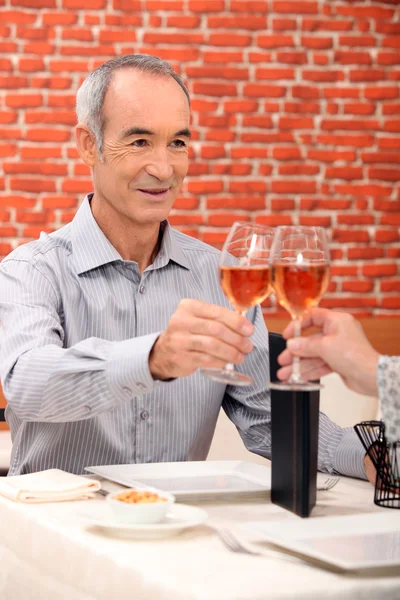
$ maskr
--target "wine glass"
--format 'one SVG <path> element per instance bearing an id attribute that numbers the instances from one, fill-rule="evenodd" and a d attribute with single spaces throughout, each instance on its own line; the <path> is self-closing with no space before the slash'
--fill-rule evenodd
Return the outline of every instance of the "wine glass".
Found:
<path id="1" fill-rule="evenodd" d="M 272 243 L 274 230 L 270 227 L 256 224 L 235 222 L 232 226 L 225 242 L 220 256 L 219 267 L 219 273 L 221 286 L 228 299 L 238 313 L 245 315 L 247 310 L 263 301 L 271 293 L 270 278 L 269 251 Z M 250 376 L 236 371 L 232 363 L 227 363 L 223 369 L 203 368 L 201 372 L 214 380 L 222 383 L 240 386 L 252 385 L 253 380 Z"/>
<path id="2" fill-rule="evenodd" d="M 301 333 L 301 319 L 307 310 L 317 305 L 328 286 L 330 269 L 330 259 L 326 231 L 321 227 L 289 226 L 276 227 L 275 234 L 270 253 L 271 275 L 271 280 L 278 302 L 289 312 L 294 323 L 294 337 L 299 337 Z M 307 391 L 323 388 L 321 384 L 314 382 L 308 382 L 302 379 L 300 371 L 300 360 L 299 356 L 294 356 L 291 375 L 288 381 L 280 382 L 271 382 L 270 388 L 286 390 L 302 390 Z"/>

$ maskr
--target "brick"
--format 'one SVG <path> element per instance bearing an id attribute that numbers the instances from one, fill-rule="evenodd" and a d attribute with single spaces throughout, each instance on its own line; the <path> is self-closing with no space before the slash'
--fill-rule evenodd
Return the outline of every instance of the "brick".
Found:
<path id="1" fill-rule="evenodd" d="M 400 164 L 400 153 L 392 152 L 362 152 L 361 157 L 362 161 L 366 163 L 389 163 Z"/>
<path id="2" fill-rule="evenodd" d="M 334 131 L 335 130 L 358 130 L 373 129 L 380 130 L 380 124 L 378 120 L 365 119 L 361 120 L 353 119 L 322 119 L 321 124 L 321 129 L 324 130 Z"/>
<path id="3" fill-rule="evenodd" d="M 195 81 L 193 84 L 193 92 L 196 94 L 214 96 L 220 97 L 223 96 L 237 96 L 237 89 L 236 84 L 224 83 L 210 83 L 199 81 Z"/>
<path id="4" fill-rule="evenodd" d="M 384 131 L 388 132 L 399 133 L 400 131 L 400 119 L 395 119 L 391 120 L 386 120 L 383 127 Z"/>
<path id="5" fill-rule="evenodd" d="M 303 180 L 293 181 L 271 181 L 271 191 L 274 193 L 292 193 L 296 194 L 307 193 L 316 193 L 316 185 L 315 181 L 307 181 Z"/>
<path id="6" fill-rule="evenodd" d="M 343 135 L 331 134 L 329 135 L 317 135 L 317 141 L 322 144 L 337 146 L 348 146 L 358 148 L 363 148 L 374 145 L 374 136 L 369 134 L 347 135 Z"/>
<path id="7" fill-rule="evenodd" d="M 324 227 L 328 228 L 331 227 L 331 217 L 327 216 L 312 216 L 300 215 L 299 220 L 299 224 L 303 226 L 320 227 Z"/>
<path id="8" fill-rule="evenodd" d="M 20 129 L 12 128 L 6 127 L 8 128 L 0 128 L 0 139 L 7 140 L 5 139 L 10 139 L 13 141 L 20 140 L 24 138 L 24 134 Z"/>
<path id="9" fill-rule="evenodd" d="M 180 62 L 187 62 L 194 61 L 198 59 L 200 55 L 199 49 L 194 47 L 186 47 L 184 48 L 157 48 L 157 56 L 164 59 L 168 61 L 176 60 Z M 142 53 L 149 54 L 154 54 L 154 48 L 152 47 L 143 46 L 137 50 Z"/>
<path id="10" fill-rule="evenodd" d="M 320 110 L 320 105 L 316 102 L 285 102 L 283 107 L 286 112 L 290 113 L 303 114 L 303 115 L 307 113 L 312 114 L 319 114 Z"/>
<path id="11" fill-rule="evenodd" d="M 87 194 L 93 190 L 93 184 L 91 179 L 65 179 L 62 183 L 62 192 L 65 193 Z M 54 189 L 49 191 L 55 191 Z"/>
<path id="12" fill-rule="evenodd" d="M 249 13 L 268 13 L 268 8 L 267 3 L 263 0 L 231 0 L 230 5 L 230 9 L 232 12 Z"/>
<path id="13" fill-rule="evenodd" d="M 380 244 L 398 242 L 400 241 L 400 235 L 397 227 L 396 229 L 379 229 L 375 230 L 375 241 Z"/>
<path id="14" fill-rule="evenodd" d="M 277 160 L 283 161 L 290 160 L 299 160 L 302 156 L 300 148 L 297 146 L 282 146 L 280 147 L 274 147 L 272 150 L 272 157 Z"/>
<path id="15" fill-rule="evenodd" d="M 307 64 L 307 53 L 303 51 L 283 51 L 277 53 L 277 62 L 285 64 Z"/>
<path id="16" fill-rule="evenodd" d="M 207 129 L 205 136 L 205 141 L 227 142 L 231 142 L 235 140 L 236 136 L 235 131 L 231 131 L 226 129 Z"/>
<path id="17" fill-rule="evenodd" d="M 317 32 L 324 31 L 336 31 L 338 32 L 351 30 L 353 26 L 353 22 L 345 20 L 337 20 L 339 19 L 332 20 L 309 18 L 303 18 L 302 23 L 302 30 L 309 31 Z"/>
<path id="18" fill-rule="evenodd" d="M 204 112 L 199 114 L 198 121 L 198 125 L 201 126 L 213 128 L 228 128 L 234 126 L 236 122 L 236 119 L 234 115 L 224 115 L 226 114 L 219 115 L 204 113 Z"/>
<path id="19" fill-rule="evenodd" d="M 14 54 L 17 52 L 18 48 L 17 44 L 13 42 L 0 42 L 0 53 L 7 53 Z"/>
<path id="20" fill-rule="evenodd" d="M 21 58 L 18 63 L 19 69 L 23 72 L 28 72 L 45 71 L 45 65 L 43 60 L 38 58 Z"/>
<path id="21" fill-rule="evenodd" d="M 115 15 L 105 14 L 105 24 L 107 25 L 114 26 L 127 27 L 128 25 L 132 26 L 139 27 L 143 25 L 143 19 L 138 15 Z M 156 25 L 158 26 L 161 24 L 159 23 Z"/>
<path id="22" fill-rule="evenodd" d="M 372 292 L 374 288 L 373 282 L 366 280 L 359 280 L 355 281 L 342 281 L 342 292 L 359 293 L 365 293 Z"/>
<path id="23" fill-rule="evenodd" d="M 395 99 L 399 97 L 399 91 L 398 86 L 375 86 L 373 87 L 366 87 L 364 91 L 365 98 L 369 99 L 378 100 L 391 99 Z"/>
<path id="24" fill-rule="evenodd" d="M 257 101 L 247 100 L 235 100 L 229 101 L 229 100 L 224 102 L 223 109 L 225 113 L 249 113 L 256 112 L 258 105 Z"/>
<path id="25" fill-rule="evenodd" d="M 55 124 L 76 125 L 76 116 L 74 111 L 70 110 L 56 110 L 58 111 L 52 110 L 54 111 L 25 111 L 25 122 L 29 124 L 44 123 L 49 124 Z"/>
<path id="26" fill-rule="evenodd" d="M 91 31 L 86 28 L 66 28 L 62 30 L 61 40 L 69 40 L 84 41 L 89 42 L 93 41 L 93 35 Z"/>
<path id="27" fill-rule="evenodd" d="M 37 9 L 44 8 L 56 8 L 57 6 L 56 0 L 11 0 L 11 6 L 13 6 Z"/>
<path id="28" fill-rule="evenodd" d="M 37 15 L 36 13 L 29 13 L 25 11 L 15 10 L 3 10 L 1 13 L 1 19 L 2 23 L 15 23 L 19 25 L 22 24 L 32 24 L 36 21 Z"/>
<path id="29" fill-rule="evenodd" d="M 295 19 L 283 18 L 277 18 L 272 20 L 272 30 L 275 31 L 292 31 L 296 30 L 297 25 Z"/>
<path id="30" fill-rule="evenodd" d="M 340 194 L 348 194 L 356 196 L 360 196 L 361 195 L 366 196 L 379 197 L 386 196 L 390 196 L 392 192 L 392 187 L 376 184 L 378 185 L 370 184 L 350 184 L 338 184 L 334 186 L 334 191 Z"/>
<path id="31" fill-rule="evenodd" d="M 331 267 L 331 276 L 333 277 L 354 276 L 358 275 L 358 267 L 354 266 L 344 265 L 332 264 Z"/>
<path id="32" fill-rule="evenodd" d="M 42 105 L 43 101 L 43 96 L 40 94 L 6 94 L 5 101 L 6 106 L 16 108 L 37 107 Z"/>
<path id="33" fill-rule="evenodd" d="M 1 227 L 0 225 L 0 237 L 8 237 L 13 238 L 17 236 L 17 230 L 15 227 L 9 226 Z"/>
<path id="34" fill-rule="evenodd" d="M 59 90 L 70 89 L 72 85 L 72 79 L 68 77 L 61 77 L 57 76 L 49 77 L 43 76 L 45 77 L 31 77 L 31 88 L 38 88 L 57 89 Z"/>
<path id="35" fill-rule="evenodd" d="M 216 111 L 218 107 L 218 102 L 202 99 L 198 99 L 196 98 L 191 101 L 192 110 L 197 113 L 204 112 L 212 112 Z"/>
<path id="36" fill-rule="evenodd" d="M 378 300 L 374 297 L 365 297 L 353 296 L 349 297 L 341 296 L 340 297 L 330 298 L 323 297 L 320 302 L 320 306 L 324 308 L 337 308 L 344 309 L 365 307 L 369 307 L 374 308 L 378 306 Z"/>
<path id="37" fill-rule="evenodd" d="M 354 180 L 363 179 L 363 171 L 362 167 L 335 167 L 331 166 L 326 168 L 325 173 L 325 178 L 330 179 L 344 179 L 349 181 Z"/>
<path id="38" fill-rule="evenodd" d="M 257 223 L 273 227 L 289 225 L 293 225 L 293 219 L 291 215 L 278 214 L 276 215 L 264 215 L 256 216 L 255 221 Z"/>
<path id="39" fill-rule="evenodd" d="M 52 55 L 55 49 L 55 45 L 53 44 L 42 42 L 32 42 L 24 45 L 23 52 L 29 54 L 48 55 Z"/>
<path id="40" fill-rule="evenodd" d="M 212 78 L 234 80 L 247 80 L 249 76 L 248 68 L 242 68 L 209 66 L 205 67 L 201 66 L 190 66 L 185 69 L 186 75 L 190 78 Z"/>
<path id="41" fill-rule="evenodd" d="M 342 88 L 338 86 L 333 88 L 325 87 L 323 91 L 323 95 L 327 98 L 351 98 L 355 99 L 360 97 L 360 90 L 356 88 Z"/>
<path id="42" fill-rule="evenodd" d="M 107 30 L 100 30 L 99 35 L 99 40 L 101 44 L 115 43 L 122 42 L 135 42 L 137 38 L 135 31 L 127 30 L 116 29 L 112 29 L 108 28 Z"/>
<path id="43" fill-rule="evenodd" d="M 190 176 L 198 176 L 206 174 L 209 174 L 210 170 L 209 166 L 207 163 L 203 163 L 195 162 L 191 161 L 193 162 L 189 163 L 188 174 Z"/>
<path id="44" fill-rule="evenodd" d="M 382 279 L 380 282 L 380 291 L 383 292 L 400 292 L 400 279 Z"/>
<path id="45" fill-rule="evenodd" d="M 336 217 L 336 221 L 338 225 L 370 225 L 375 223 L 375 217 L 370 214 L 338 214 Z"/>
<path id="46" fill-rule="evenodd" d="M 320 167 L 316 165 L 312 165 L 303 163 L 290 163 L 279 165 L 278 170 L 278 175 L 316 175 L 320 173 Z"/>
<path id="47" fill-rule="evenodd" d="M 374 5 L 369 5 L 371 6 L 360 4 L 355 6 L 339 5 L 336 6 L 335 9 L 336 14 L 349 17 L 354 17 L 362 19 L 370 18 L 373 19 L 392 19 L 395 13 L 395 9 L 377 6 L 375 2 Z"/>
<path id="48" fill-rule="evenodd" d="M 347 103 L 343 104 L 343 112 L 345 115 L 349 114 L 360 115 L 364 115 L 369 116 L 375 114 L 377 108 L 376 104 L 372 103 L 363 103 L 360 102 L 356 103 Z"/>
<path id="49" fill-rule="evenodd" d="M 381 217 L 379 223 L 382 225 L 390 225 L 394 226 L 395 225 L 400 226 L 400 213 L 394 213 L 389 214 L 386 214 Z"/>
<path id="50" fill-rule="evenodd" d="M 55 182 L 51 180 L 47 179 L 20 178 L 14 177 L 16 178 L 10 178 L 10 189 L 13 191 L 38 192 L 44 192 L 46 191 L 51 192 L 55 191 Z"/>
<path id="51" fill-rule="evenodd" d="M 200 181 L 192 180 L 187 183 L 187 188 L 189 193 L 198 194 L 206 194 L 219 192 L 223 192 L 223 182 L 216 180 L 204 180 Z"/>
<path id="52" fill-rule="evenodd" d="M 17 120 L 17 112 L 15 111 L 7 110 L 1 111 L 0 109 L 0 123 L 2 124 L 6 124 L 15 123 Z"/>
<path id="53" fill-rule="evenodd" d="M 296 46 L 294 39 L 292 35 L 276 34 L 272 35 L 259 35 L 256 42 L 259 47 L 264 48 L 271 48 L 294 47 Z"/>
<path id="54" fill-rule="evenodd" d="M 189 0 L 189 11 L 202 13 L 213 12 L 220 12 L 224 10 L 225 4 L 224 0 Z"/>
<path id="55" fill-rule="evenodd" d="M 394 36 L 388 36 L 383 38 L 381 44 L 382 42 L 382 47 L 391 48 L 400 48 L 400 40 L 398 36 L 396 35 L 392 35 Z"/>
<path id="56" fill-rule="evenodd" d="M 389 115 L 400 115 L 400 103 L 382 103 L 381 106 L 382 110 L 382 114 L 386 116 Z"/>
<path id="57" fill-rule="evenodd" d="M 267 158 L 267 148 L 263 147 L 245 146 L 240 146 L 238 147 L 232 147 L 230 151 L 232 158 L 240 158 L 238 159 L 247 158 L 249 159 L 254 158 Z"/>
<path id="58" fill-rule="evenodd" d="M 385 51 L 383 52 L 378 52 L 376 59 L 376 64 L 378 65 L 389 66 L 400 64 L 400 52 L 391 52 Z"/>
<path id="59" fill-rule="evenodd" d="M 174 205 L 174 209 L 185 210 L 193 210 L 197 209 L 199 205 L 199 201 L 197 197 L 179 196 L 175 202 Z"/>
<path id="60" fill-rule="evenodd" d="M 105 56 L 104 60 L 99 62 L 104 62 L 110 58 L 116 55 L 116 48 L 112 45 L 100 45 L 96 46 L 92 44 L 88 45 L 89 46 L 79 45 L 80 46 L 74 45 L 69 46 L 67 45 L 62 45 L 60 48 L 60 55 L 67 56 L 79 56 L 83 55 L 91 57 L 94 56 Z"/>
<path id="61" fill-rule="evenodd" d="M 41 40 L 47 40 L 54 37 L 54 32 L 52 29 L 45 27 L 20 27 L 22 26 L 18 27 L 17 26 L 16 37 L 20 39 Z"/>
<path id="62" fill-rule="evenodd" d="M 307 70 L 305 69 L 302 74 L 302 79 L 312 81 L 318 83 L 340 81 L 344 80 L 344 75 L 343 71 L 335 70 Z"/>
<path id="63" fill-rule="evenodd" d="M 219 63 L 223 65 L 230 62 L 237 64 L 243 62 L 243 53 L 240 51 L 230 51 L 221 50 L 217 51 L 204 51 L 203 58 L 203 64 L 212 63 Z"/>
<path id="64" fill-rule="evenodd" d="M 244 115 L 242 122 L 244 127 L 267 128 L 273 128 L 273 123 L 271 117 L 263 115 Z"/>
<path id="65" fill-rule="evenodd" d="M 143 35 L 143 39 L 144 43 L 149 44 L 171 44 L 175 45 L 182 44 L 203 44 L 205 40 L 203 34 L 195 33 L 190 33 L 182 32 L 178 33 L 164 32 L 145 32 Z M 235 45 L 233 44 L 226 44 L 229 45 Z"/>
<path id="66" fill-rule="evenodd" d="M 234 163 L 235 164 L 223 163 L 214 163 L 211 168 L 211 174 L 223 174 L 237 176 L 241 176 L 250 175 L 253 170 L 252 164 L 246 164 L 242 163 L 238 164 Z"/>
<path id="67" fill-rule="evenodd" d="M 400 138 L 398 137 L 393 138 L 391 137 L 381 137 L 377 139 L 378 143 L 378 148 L 383 149 L 400 149 Z"/>
<path id="68" fill-rule="evenodd" d="M 263 180 L 245 179 L 247 180 L 233 180 L 229 183 L 228 188 L 229 193 L 263 193 L 267 191 L 267 183 Z"/>
<path id="69" fill-rule="evenodd" d="M 26 162 L 10 163 L 4 162 L 3 165 L 4 172 L 8 174 L 23 174 L 27 173 L 31 174 L 48 175 L 67 175 L 67 164 L 52 164 L 45 162 Z"/>
<path id="70" fill-rule="evenodd" d="M 8 76 L 0 76 L 0 87 L 8 89 L 19 89 L 23 88 L 28 87 L 28 80 L 26 77 L 18 76 L 12 76 L 6 75 Z"/>
<path id="71" fill-rule="evenodd" d="M 382 69 L 354 69 L 349 72 L 349 76 L 350 82 L 356 83 L 367 82 L 381 81 L 386 79 L 386 72 Z"/>
<path id="72" fill-rule="evenodd" d="M 342 243 L 365 243 L 369 242 L 370 238 L 368 231 L 357 229 L 346 230 L 342 229 L 337 229 L 335 228 L 332 232 L 332 240 Z"/>
<path id="73" fill-rule="evenodd" d="M 396 182 L 400 181 L 400 169 L 390 168 L 378 168 L 372 167 L 368 169 L 368 175 L 370 179 L 377 179 L 387 181 L 391 181 Z"/>
<path id="74" fill-rule="evenodd" d="M 339 161 L 353 162 L 356 158 L 356 152 L 352 151 L 317 150 L 311 149 L 307 151 L 307 155 L 308 159 L 329 163 Z"/>
<path id="75" fill-rule="evenodd" d="M 362 270 L 362 274 L 366 277 L 381 277 L 393 275 L 396 275 L 398 271 L 397 265 L 395 263 L 385 264 L 372 264 L 368 265 L 368 264 L 363 265 Z"/>
<path id="76" fill-rule="evenodd" d="M 290 80 L 295 78 L 295 73 L 294 69 L 290 68 L 257 68 L 255 74 L 256 81 L 261 80 L 273 80 L 288 79 Z"/>
<path id="77" fill-rule="evenodd" d="M 2 158 L 15 156 L 17 152 L 17 145 L 12 143 L 1 143 L 0 141 L 0 157 Z"/>
<path id="78" fill-rule="evenodd" d="M 65 25 L 72 25 L 76 23 L 78 19 L 78 15 L 76 13 L 66 12 L 56 11 L 58 12 L 44 13 L 42 15 L 42 24 L 46 26 Z"/>
<path id="79" fill-rule="evenodd" d="M 286 95 L 286 88 L 283 86 L 277 86 L 265 84 L 250 83 L 246 85 L 245 84 L 243 93 L 246 96 L 263 98 L 268 97 L 277 98 L 282 97 Z"/>
<path id="80" fill-rule="evenodd" d="M 107 0 L 62 0 L 62 8 L 67 10 L 69 9 L 98 10 L 106 8 Z"/>
<path id="81" fill-rule="evenodd" d="M 296 203 L 293 199 L 281 198 L 272 198 L 270 201 L 271 208 L 272 212 L 290 211 L 294 211 L 296 207 Z"/>
<path id="82" fill-rule="evenodd" d="M 229 15 L 224 16 L 218 15 L 220 16 L 209 16 L 207 20 L 207 26 L 212 29 L 216 28 L 229 29 L 241 29 L 257 31 L 266 29 L 267 25 L 267 20 L 265 16 L 261 15 L 239 15 L 241 16 Z"/>
<path id="83" fill-rule="evenodd" d="M 319 11 L 318 2 L 314 2 L 309 0 L 305 1 L 290 1 L 276 0 L 272 2 L 272 8 L 273 12 L 290 14 L 294 15 L 303 14 L 318 14 Z"/>
<path id="84" fill-rule="evenodd" d="M 231 227 L 236 220 L 242 222 L 251 220 L 247 213 L 225 213 L 214 213 L 210 215 L 207 220 L 207 224 L 212 227 Z"/>
<path id="85" fill-rule="evenodd" d="M 352 200 L 334 198 L 330 199 L 310 198 L 300 198 L 300 210 L 304 210 L 311 211 L 316 210 L 327 211 L 346 210 L 352 207 Z"/>
<path id="86" fill-rule="evenodd" d="M 207 209 L 211 210 L 216 209 L 234 209 L 257 210 L 261 210 L 265 209 L 265 195 L 258 196 L 254 194 L 248 195 L 233 195 L 215 196 L 211 195 L 207 197 L 206 204 Z"/>
<path id="87" fill-rule="evenodd" d="M 181 214 L 176 214 L 175 212 L 169 215 L 169 220 L 172 226 L 190 224 L 194 224 L 203 225 L 203 216 L 200 214 L 187 214 L 189 213 Z"/>
<path id="88" fill-rule="evenodd" d="M 314 129 L 314 120 L 309 117 L 290 117 L 286 116 L 279 119 L 279 128 L 282 129 Z"/>
<path id="89" fill-rule="evenodd" d="M 376 41 L 374 36 L 368 35 L 370 36 L 364 35 L 340 35 L 338 43 L 340 47 L 344 46 L 359 47 L 367 47 L 374 48 Z"/>
<path id="90" fill-rule="evenodd" d="M 395 212 L 400 212 L 400 196 L 398 200 L 391 200 L 389 199 L 383 200 L 379 198 L 374 198 L 373 207 L 374 211 Z"/>
<path id="91" fill-rule="evenodd" d="M 249 143 L 254 143 L 269 144 L 285 142 L 291 143 L 295 141 L 293 134 L 288 132 L 281 132 L 277 133 L 244 133 L 240 135 L 240 142 Z"/>
<path id="92" fill-rule="evenodd" d="M 13 65 L 10 59 L 2 58 L 0 60 L 0 71 L 11 72 L 13 69 Z"/>
<path id="93" fill-rule="evenodd" d="M 49 147 L 40 145 L 42 146 L 34 146 L 22 147 L 20 150 L 21 159 L 34 159 L 57 158 L 61 158 L 61 148 L 58 146 Z"/>
<path id="94" fill-rule="evenodd" d="M 396 310 L 400 309 L 400 297 L 387 297 L 382 299 L 381 303 L 381 307 L 384 309 L 392 309 Z"/>
<path id="95" fill-rule="evenodd" d="M 311 49 L 330 49 L 333 45 L 333 41 L 331 37 L 304 36 L 301 36 L 301 44 L 304 48 Z"/>
<path id="96" fill-rule="evenodd" d="M 271 164 L 269 164 L 263 163 L 259 165 L 259 174 L 263 176 L 269 176 L 272 174 L 273 168 Z"/>

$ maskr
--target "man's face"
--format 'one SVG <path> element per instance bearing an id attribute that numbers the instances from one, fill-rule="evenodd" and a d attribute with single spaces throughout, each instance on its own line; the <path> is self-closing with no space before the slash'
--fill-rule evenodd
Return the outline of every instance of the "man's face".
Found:
<path id="1" fill-rule="evenodd" d="M 177 82 L 169 76 L 154 75 L 130 69 L 123 69 L 116 72 L 105 98 L 103 109 L 105 120 L 102 157 L 97 160 L 93 169 L 94 191 L 94 202 L 96 210 L 117 218 L 127 218 L 131 223 L 142 224 L 158 223 L 167 218 L 188 169 L 188 152 L 190 112 L 187 97 Z"/>

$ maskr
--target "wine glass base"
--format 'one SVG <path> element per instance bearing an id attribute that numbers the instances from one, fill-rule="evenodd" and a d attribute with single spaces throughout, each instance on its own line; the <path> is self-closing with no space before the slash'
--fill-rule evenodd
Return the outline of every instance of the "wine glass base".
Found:
<path id="1" fill-rule="evenodd" d="M 315 382 L 310 381 L 308 382 L 295 382 L 291 383 L 287 381 L 280 382 L 270 382 L 269 387 L 271 389 L 281 390 L 286 391 L 309 391 L 320 390 L 324 388 L 322 384 Z"/>
<path id="2" fill-rule="evenodd" d="M 247 386 L 253 384 L 253 379 L 247 375 L 234 371 L 223 370 L 217 369 L 208 368 L 206 369 L 200 369 L 201 373 L 206 376 L 215 381 L 229 385 L 242 386 L 242 387 Z"/>

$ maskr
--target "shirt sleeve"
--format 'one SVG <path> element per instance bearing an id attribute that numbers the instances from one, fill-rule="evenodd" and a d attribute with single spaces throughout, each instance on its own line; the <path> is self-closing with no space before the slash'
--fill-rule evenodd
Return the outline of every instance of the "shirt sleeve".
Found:
<path id="1" fill-rule="evenodd" d="M 246 388 L 241 388 L 229 386 L 223 403 L 223 407 L 227 415 L 236 426 L 248 450 L 271 459 L 271 406 L 270 393 L 267 387 L 266 376 L 269 371 L 269 354 L 268 333 L 260 306 L 247 315 L 256 328 L 252 339 L 255 348 L 247 357 L 243 365 L 236 368 L 252 376 L 255 384 Z M 318 456 L 318 469 L 321 471 L 366 479 L 364 464 L 365 451 L 358 437 L 353 428 L 342 428 L 331 421 L 324 413 L 320 412 L 319 417 Z"/>
<path id="2" fill-rule="evenodd" d="M 400 357 L 396 356 L 391 356 L 383 355 L 379 358 L 377 379 L 382 418 L 385 424 L 385 432 L 388 443 L 393 443 L 400 440 Z"/>
<path id="3" fill-rule="evenodd" d="M 153 380 L 148 365 L 148 357 L 159 333 L 122 341 L 112 341 L 91 337 L 65 349 L 64 344 L 64 333 L 60 316 L 62 312 L 61 299 L 53 282 L 35 266 L 25 261 L 6 260 L 0 266 L 0 359 L 3 391 L 8 402 L 17 416 L 24 421 L 67 422 L 86 419 L 111 409 L 131 398 L 150 391 L 156 386 L 167 384 Z"/>

